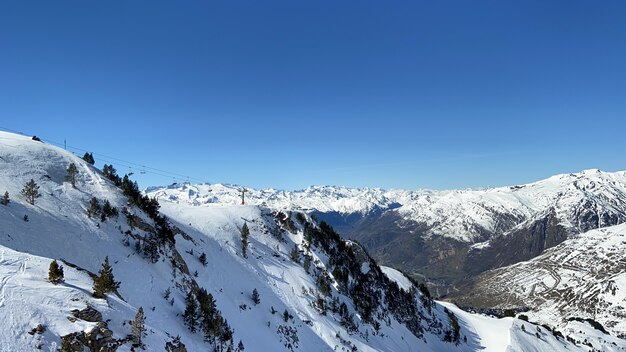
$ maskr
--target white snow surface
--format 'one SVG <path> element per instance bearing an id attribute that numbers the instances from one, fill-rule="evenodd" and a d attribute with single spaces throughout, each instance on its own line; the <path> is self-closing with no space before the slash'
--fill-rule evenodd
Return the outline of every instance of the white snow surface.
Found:
<path id="1" fill-rule="evenodd" d="M 131 331 L 129 324 L 140 306 L 145 309 L 147 334 L 144 338 L 147 350 L 163 350 L 164 343 L 179 335 L 189 351 L 202 351 L 210 348 L 200 334 L 191 334 L 183 324 L 180 316 L 185 307 L 186 281 L 191 277 L 173 269 L 170 263 L 172 252 L 167 249 L 155 264 L 135 252 L 132 239 L 126 244 L 124 232 L 130 231 L 136 236 L 148 235 L 140 229 L 129 226 L 123 215 L 103 221 L 87 217 L 86 210 L 91 197 L 109 201 L 120 210 L 128 205 L 128 211 L 150 223 L 146 215 L 134 207 L 130 207 L 122 193 L 97 170 L 69 152 L 19 135 L 0 132 L 0 194 L 9 191 L 11 201 L 8 206 L 0 206 L 0 351 L 54 351 L 60 346 L 60 336 L 73 332 L 90 330 L 95 323 L 68 320 L 72 310 L 90 305 L 102 313 L 115 338 L 125 338 Z M 268 209 L 259 205 L 275 195 L 275 207 L 281 202 L 291 207 L 293 199 L 299 198 L 304 206 L 304 193 L 281 197 L 277 191 L 250 191 L 250 205 L 240 206 L 237 188 L 220 185 L 184 186 L 159 190 L 160 210 L 188 235 L 177 235 L 175 251 L 181 254 L 191 273 L 197 272 L 196 282 L 212 294 L 220 311 L 234 329 L 234 342 L 243 341 L 247 351 L 285 351 L 286 347 L 277 331 L 279 325 L 285 324 L 298 330 L 299 343 L 296 351 L 329 351 L 346 349 L 346 340 L 360 351 L 495 351 L 504 346 L 511 351 L 548 351 L 538 347 L 545 343 L 555 351 L 576 351 L 579 347 L 563 344 L 550 336 L 535 341 L 513 331 L 511 320 L 499 320 L 467 313 L 449 304 L 434 303 L 431 313 L 447 321 L 444 305 L 458 317 L 462 335 L 468 341 L 457 346 L 427 332 L 421 340 L 410 333 L 406 327 L 394 319 L 381 327 L 381 335 L 348 335 L 334 315 L 322 316 L 310 303 L 313 298 L 308 289 L 315 287 L 315 279 L 289 258 L 289 250 L 303 241 L 302 229 L 284 236 L 285 241 L 279 242 L 269 232 L 272 223 L 266 218 Z M 96 274 L 105 256 L 109 257 L 116 280 L 120 281 L 119 297 L 110 293 L 105 300 L 93 298 L 91 294 L 92 281 L 85 271 L 75 270 L 64 264 L 65 282 L 55 286 L 47 281 L 48 266 L 52 259 L 61 259 Z M 346 190 L 347 194 L 362 192 L 363 200 L 337 199 L 333 207 L 351 211 L 362 209 L 382 201 L 394 191 Z M 41 196 L 34 205 L 28 204 L 20 192 L 26 182 L 32 178 L 39 184 Z M 240 230 L 245 221 L 251 229 L 247 260 L 241 256 Z M 68 163 L 75 163 L 80 171 L 76 189 L 64 180 Z M 313 251 L 314 261 L 322 270 L 327 260 L 322 252 Z M 43 334 L 27 334 L 39 323 L 47 328 Z M 253 288 L 259 291 L 261 303 L 255 306 L 251 299 Z M 287 309 L 294 320 L 284 324 L 280 313 Z M 391 270 L 384 270 L 403 286 L 408 284 Z M 354 310 L 352 303 L 334 289 L 333 293 Z M 409 192 L 398 192 L 392 199 L 414 196 Z M 208 257 L 206 267 L 197 259 L 202 252 Z M 168 287 L 171 291 L 172 303 L 162 297 Z M 360 322 L 360 332 L 369 331 L 369 325 Z M 324 192 L 324 188 L 310 188 L 307 193 Z M 130 351 L 130 345 L 125 343 L 117 351 Z M 508 339 L 501 337 L 507 328 L 510 334 Z M 270 313 L 272 306 L 278 313 Z"/>
<path id="2" fill-rule="evenodd" d="M 401 288 L 408 291 L 410 287 L 414 286 L 413 285 L 409 279 L 401 272 L 393 268 L 385 266 L 380 266 L 380 267 L 384 274 L 392 280 L 396 282 L 400 288 Z"/>
<path id="3" fill-rule="evenodd" d="M 386 190 L 375 188 L 352 188 L 328 186 L 313 186 L 299 191 L 287 191 L 271 189 L 258 190 L 245 187 L 245 200 L 247 204 L 261 205 L 276 209 L 334 212 L 345 214 L 356 213 L 366 214 L 375 210 L 394 210 L 405 219 L 425 224 L 431 228 L 430 234 L 450 237 L 469 242 L 485 241 L 481 234 L 485 232 L 503 234 L 512 229 L 511 219 L 515 225 L 531 219 L 541 213 L 553 208 L 563 224 L 576 232 L 581 232 L 576 222 L 571 220 L 580 212 L 579 208 L 606 209 L 610 212 L 625 212 L 615 200 L 626 198 L 626 171 L 608 172 L 592 169 L 578 173 L 558 175 L 530 184 L 498 188 L 438 191 L 430 190 Z M 186 183 L 160 187 L 151 187 L 146 192 L 152 196 L 180 204 L 207 206 L 213 203 L 226 204 L 241 204 L 241 186 L 222 184 L 190 184 Z"/>

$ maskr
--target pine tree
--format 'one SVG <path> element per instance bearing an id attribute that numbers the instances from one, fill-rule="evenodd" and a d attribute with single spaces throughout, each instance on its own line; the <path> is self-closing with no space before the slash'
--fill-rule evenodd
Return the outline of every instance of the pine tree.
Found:
<path id="1" fill-rule="evenodd" d="M 39 186 L 35 183 L 34 179 L 30 179 L 25 186 L 21 191 L 22 195 L 26 198 L 27 202 L 34 206 L 35 203 L 35 199 L 41 196 L 39 192 Z"/>
<path id="2" fill-rule="evenodd" d="M 260 297 L 258 292 L 256 288 L 254 288 L 252 294 L 252 299 L 255 305 L 258 305 L 260 302 Z"/>
<path id="3" fill-rule="evenodd" d="M 92 153 L 90 153 L 86 152 L 83 157 L 83 161 L 84 160 L 91 165 L 94 165 L 95 163 L 95 161 Z"/>
<path id="4" fill-rule="evenodd" d="M 67 169 L 66 181 L 70 182 L 70 183 L 74 188 L 76 184 L 76 178 L 78 174 L 78 170 L 75 164 L 71 162 Z"/>
<path id="5" fill-rule="evenodd" d="M 120 282 L 116 282 L 112 272 L 112 268 L 109 263 L 108 257 L 107 255 L 98 276 L 94 279 L 93 292 L 94 290 L 93 296 L 97 298 L 104 298 L 106 293 L 115 291 L 119 288 Z"/>
<path id="6" fill-rule="evenodd" d="M 191 290 L 186 297 L 186 306 L 185 310 L 183 314 L 184 323 L 192 333 L 196 333 L 197 323 L 199 318 L 197 302 L 195 296 Z"/>
<path id="7" fill-rule="evenodd" d="M 206 266 L 207 264 L 207 258 L 205 253 L 204 252 L 200 254 L 199 260 L 203 266 Z"/>
<path id="8" fill-rule="evenodd" d="M 73 352 L 74 350 L 73 348 L 69 337 L 65 337 L 67 338 L 62 338 L 62 343 L 60 348 L 60 352 Z"/>
<path id="9" fill-rule="evenodd" d="M 181 338 L 178 334 L 172 341 L 168 341 L 165 346 L 165 351 L 167 352 L 186 351 L 185 345 L 181 342 Z"/>
<path id="10" fill-rule="evenodd" d="M 118 214 L 118 212 L 116 208 L 112 206 L 110 202 L 107 200 L 106 199 L 102 207 L 102 214 L 105 219 L 112 216 L 117 216 Z"/>
<path id="11" fill-rule="evenodd" d="M 306 273 L 308 274 L 310 272 L 311 258 L 312 260 L 311 255 L 308 255 L 308 254 L 304 256 L 304 260 L 303 265 L 304 268 Z"/>
<path id="12" fill-rule="evenodd" d="M 238 344 L 237 351 L 240 352 L 244 352 L 244 345 L 242 341 L 240 340 Z"/>
<path id="13" fill-rule="evenodd" d="M 298 248 L 296 244 L 294 244 L 294 246 L 290 253 L 290 256 L 291 258 L 294 262 L 299 263 L 300 260 Z"/>
<path id="14" fill-rule="evenodd" d="M 216 306 L 213 296 L 209 293 L 204 288 L 200 288 L 197 292 L 197 297 L 199 304 L 199 314 L 202 319 L 201 328 L 207 341 L 213 341 L 219 334 L 222 328 L 222 318 Z"/>
<path id="15" fill-rule="evenodd" d="M 104 176 L 110 180 L 117 186 L 121 186 L 122 180 L 117 174 L 115 168 L 111 165 L 104 164 L 103 167 L 102 171 Z"/>
<path id="16" fill-rule="evenodd" d="M 142 339 L 144 335 L 146 330 L 145 325 L 145 318 L 143 308 L 139 306 L 139 308 L 132 323 L 132 327 L 133 343 L 134 346 L 142 346 Z"/>
<path id="17" fill-rule="evenodd" d="M 92 197 L 90 201 L 90 205 L 87 211 L 87 215 L 91 218 L 92 217 L 97 217 L 100 213 L 101 210 L 98 199 L 96 197 Z"/>
<path id="18" fill-rule="evenodd" d="M 0 204 L 7 206 L 10 202 L 8 190 L 7 192 L 6 190 L 3 196 L 0 200 Z"/>
<path id="19" fill-rule="evenodd" d="M 320 291 L 324 296 L 328 296 L 329 295 L 331 291 L 331 287 L 330 280 L 326 273 L 324 272 L 323 272 L 318 275 L 316 282 L 317 286 Z"/>
<path id="20" fill-rule="evenodd" d="M 50 265 L 49 268 L 48 281 L 56 285 L 60 283 L 64 282 L 64 274 L 63 267 L 58 265 L 57 261 L 53 260 Z"/>
<path id="21" fill-rule="evenodd" d="M 244 224 L 241 230 L 241 234 L 242 252 L 242 256 L 247 259 L 248 236 L 249 237 L 250 232 L 246 222 Z"/>

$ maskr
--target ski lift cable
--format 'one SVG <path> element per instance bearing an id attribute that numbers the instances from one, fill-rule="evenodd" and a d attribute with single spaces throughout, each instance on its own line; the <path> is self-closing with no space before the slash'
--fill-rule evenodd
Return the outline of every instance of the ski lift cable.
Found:
<path id="1" fill-rule="evenodd" d="M 173 176 L 185 177 L 190 180 L 194 180 L 202 183 L 206 183 L 206 181 L 200 178 L 192 177 L 182 174 L 160 169 L 147 166 L 143 164 L 133 162 L 96 152 L 90 152 L 98 157 L 98 159 L 112 163 L 115 162 L 119 166 L 127 167 L 132 170 L 132 166 L 141 167 L 140 174 L 149 174 L 169 178 Z M 23 136 L 29 136 L 28 134 L 1 126 L 0 129 L 9 132 L 19 134 Z M 63 147 L 67 144 L 56 141 L 42 138 L 43 141 L 61 147 Z M 89 152 L 88 150 L 81 148 L 67 145 L 67 148 L 83 152 Z"/>
<path id="2" fill-rule="evenodd" d="M 98 156 L 98 160 L 99 159 L 111 162 L 115 162 L 124 166 L 138 166 L 142 168 L 140 173 L 144 174 L 147 173 L 160 176 L 167 177 L 172 177 L 172 175 L 186 177 L 184 174 L 177 173 L 169 171 L 151 167 L 145 165 L 114 157 L 107 155 L 101 153 L 93 152 L 94 155 Z M 76 150 L 84 152 L 88 152 L 87 150 L 80 148 L 68 145 L 67 148 Z M 61 145 L 58 142 L 49 140 L 44 140 L 50 143 L 54 144 L 58 146 Z M 190 178 L 203 183 L 207 181 L 198 178 L 190 177 Z"/>

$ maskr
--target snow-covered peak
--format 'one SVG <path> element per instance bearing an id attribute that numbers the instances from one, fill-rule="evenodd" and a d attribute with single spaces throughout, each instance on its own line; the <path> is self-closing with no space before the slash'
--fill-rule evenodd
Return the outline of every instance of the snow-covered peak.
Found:
<path id="1" fill-rule="evenodd" d="M 470 242 L 484 239 L 484 233 L 495 235 L 504 234 L 515 226 L 553 207 L 564 224 L 576 231 L 581 230 L 577 217 L 581 212 L 591 208 L 598 212 L 608 211 L 609 217 L 624 211 L 626 207 L 620 199 L 626 199 L 626 172 L 606 172 L 593 169 L 571 174 L 561 174 L 530 184 L 474 190 L 387 190 L 376 188 L 352 188 L 328 186 L 314 186 L 298 191 L 287 191 L 271 189 L 257 190 L 245 187 L 245 202 L 277 209 L 296 209 L 308 211 L 368 214 L 374 210 L 395 211 L 407 220 L 422 223 L 431 228 L 430 233 Z M 176 184 L 166 187 L 148 189 L 148 194 L 161 200 L 198 206 L 209 206 L 213 204 L 241 204 L 243 186 L 211 184 L 196 185 L 186 184 Z"/>

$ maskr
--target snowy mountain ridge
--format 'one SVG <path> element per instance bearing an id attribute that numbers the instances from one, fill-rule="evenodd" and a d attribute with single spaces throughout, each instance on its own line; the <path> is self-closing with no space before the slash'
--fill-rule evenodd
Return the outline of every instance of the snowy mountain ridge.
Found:
<path id="1" fill-rule="evenodd" d="M 264 205 L 276 209 L 297 209 L 307 211 L 366 214 L 373 211 L 394 211 L 406 220 L 424 224 L 430 228 L 429 234 L 448 237 L 472 243 L 488 240 L 485 233 L 493 235 L 502 234 L 547 209 L 553 208 L 563 223 L 575 233 L 586 231 L 589 225 L 578 220 L 580 216 L 594 218 L 598 227 L 626 221 L 626 171 L 608 172 L 592 169 L 573 174 L 561 174 L 531 184 L 475 190 L 454 190 L 444 191 L 422 190 L 413 191 L 370 188 L 351 188 L 327 186 L 314 186 L 300 191 L 284 191 L 271 189 L 259 190 L 246 188 L 245 199 L 248 204 Z M 217 184 L 176 184 L 166 187 L 152 187 L 146 190 L 148 195 L 172 202 L 203 206 L 213 203 L 226 203 L 237 204 L 241 202 L 241 186 Z"/>

